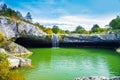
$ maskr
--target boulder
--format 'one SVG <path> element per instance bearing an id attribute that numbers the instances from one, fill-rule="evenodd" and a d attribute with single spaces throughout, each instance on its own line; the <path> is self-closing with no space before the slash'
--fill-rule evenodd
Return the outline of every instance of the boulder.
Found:
<path id="1" fill-rule="evenodd" d="M 6 49 L 0 48 L 0 52 L 4 53 L 8 55 L 8 60 L 10 64 L 10 68 L 14 68 L 23 67 L 30 67 L 31 65 L 31 61 L 32 60 L 28 59 L 17 57 L 11 54 L 8 54 L 10 53 L 5 50 Z"/>
<path id="2" fill-rule="evenodd" d="M 120 52 L 120 48 L 117 48 L 116 50 L 119 54 Z"/>
<path id="3" fill-rule="evenodd" d="M 17 58 L 8 58 L 8 60 L 10 64 L 10 68 L 18 68 L 20 63 L 20 60 Z"/>
<path id="4" fill-rule="evenodd" d="M 20 58 L 20 61 L 19 66 L 22 67 L 30 67 L 31 65 L 31 60 L 30 59 L 26 59 Z"/>
<path id="5" fill-rule="evenodd" d="M 14 68 L 23 67 L 30 67 L 31 65 L 31 60 L 30 59 L 26 59 L 17 57 L 13 56 L 15 57 L 11 56 L 13 57 L 9 57 L 8 60 L 10 63 L 10 68 Z"/>
<path id="6" fill-rule="evenodd" d="M 0 53 L 4 53 L 6 54 L 8 53 L 4 50 L 6 49 L 0 48 Z"/>
<path id="7" fill-rule="evenodd" d="M 13 42 L 9 44 L 8 45 L 6 48 L 11 54 L 18 56 L 25 55 L 29 55 L 33 53 L 31 52 L 24 47 Z"/>

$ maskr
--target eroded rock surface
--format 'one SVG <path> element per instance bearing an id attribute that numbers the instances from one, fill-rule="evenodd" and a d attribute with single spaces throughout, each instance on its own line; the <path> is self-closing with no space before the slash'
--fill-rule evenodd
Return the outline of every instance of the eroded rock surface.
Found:
<path id="1" fill-rule="evenodd" d="M 46 37 L 46 33 L 45 33 L 37 27 L 29 23 L 25 22 L 19 20 L 17 21 L 13 19 L 14 20 L 1 16 L 0 17 L 0 29 L 3 33 L 6 38 L 9 39 L 23 37 L 36 37 L 36 36 L 41 38 L 45 38 Z"/>
<path id="2" fill-rule="evenodd" d="M 65 35 L 61 41 L 64 42 L 101 42 L 105 41 L 103 42 L 108 41 L 119 41 L 120 39 L 120 34 L 95 34 L 91 35 L 87 34 L 89 35 L 85 34 L 87 35 L 79 34 L 67 34 L 69 35 Z"/>
<path id="3" fill-rule="evenodd" d="M 11 54 L 4 49 L 2 48 L 0 48 L 0 52 L 6 54 L 8 56 L 8 60 L 10 64 L 10 68 L 14 68 L 23 67 L 30 67 L 31 65 L 31 61 L 32 60 L 28 59 L 17 57 Z"/>

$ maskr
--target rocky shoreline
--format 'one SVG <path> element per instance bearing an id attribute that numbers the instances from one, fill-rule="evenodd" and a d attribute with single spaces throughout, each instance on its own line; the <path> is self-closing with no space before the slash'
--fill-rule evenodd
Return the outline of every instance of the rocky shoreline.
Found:
<path id="1" fill-rule="evenodd" d="M 8 56 L 8 60 L 10 64 L 10 66 L 8 67 L 12 68 L 25 67 L 31 67 L 31 60 L 29 59 L 27 59 L 19 57 L 16 56 L 11 54 L 4 49 L 2 48 L 0 48 L 0 53 L 3 53 L 7 55 Z"/>
<path id="2" fill-rule="evenodd" d="M 120 76 L 110 77 L 112 78 L 107 78 L 103 76 L 92 76 L 88 77 L 85 77 L 75 78 L 75 80 L 120 80 Z"/>

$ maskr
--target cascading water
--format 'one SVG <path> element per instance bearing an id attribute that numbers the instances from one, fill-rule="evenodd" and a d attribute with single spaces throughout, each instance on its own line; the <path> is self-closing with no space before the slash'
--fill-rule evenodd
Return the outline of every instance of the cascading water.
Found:
<path id="1" fill-rule="evenodd" d="M 52 34 L 52 47 L 59 47 L 59 38 L 57 34 Z"/>

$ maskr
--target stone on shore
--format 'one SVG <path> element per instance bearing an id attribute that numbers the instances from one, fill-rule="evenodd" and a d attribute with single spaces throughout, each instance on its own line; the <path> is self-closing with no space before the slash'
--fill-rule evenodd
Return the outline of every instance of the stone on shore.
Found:
<path id="1" fill-rule="evenodd" d="M 6 49 L 0 48 L 0 52 L 4 53 L 4 54 L 8 55 L 8 60 L 10 64 L 9 67 L 12 68 L 25 67 L 30 67 L 31 65 L 31 60 L 29 59 L 22 58 L 14 56 L 15 55 L 10 54 L 6 51 L 4 50 Z"/>
<path id="2" fill-rule="evenodd" d="M 32 52 L 31 52 L 22 46 L 17 44 L 13 42 L 11 43 L 6 47 L 8 51 L 12 54 L 17 56 L 28 55 L 32 54 Z"/>

